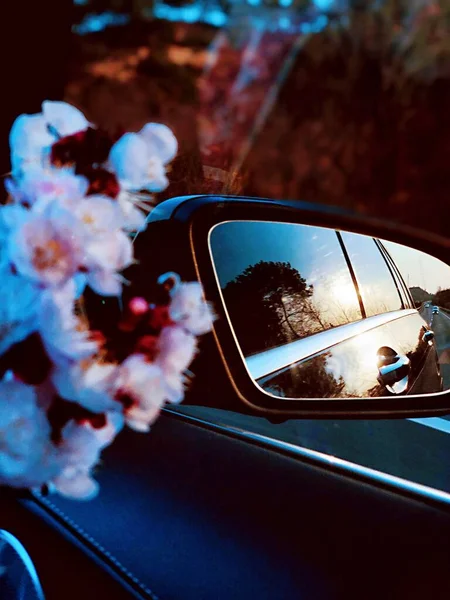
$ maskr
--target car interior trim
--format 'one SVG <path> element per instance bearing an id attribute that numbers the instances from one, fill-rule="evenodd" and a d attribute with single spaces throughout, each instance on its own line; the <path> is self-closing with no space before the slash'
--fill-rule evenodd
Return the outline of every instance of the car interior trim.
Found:
<path id="1" fill-rule="evenodd" d="M 9 532 L 1 528 L 0 533 L 0 540 L 3 540 L 10 545 L 21 559 L 33 584 L 33 590 L 38 598 L 38 600 L 45 600 L 44 594 L 42 588 L 34 563 L 23 545 L 16 537 Z"/>
<path id="2" fill-rule="evenodd" d="M 175 417 L 249 442 L 259 444 L 265 447 L 321 466 L 370 483 L 378 485 L 396 492 L 415 497 L 450 508 L 450 493 L 383 472 L 334 456 L 318 451 L 232 426 L 216 423 L 168 408 L 164 408 L 163 411 Z"/>
<path id="3" fill-rule="evenodd" d="M 401 318 L 416 313 L 416 309 L 404 309 L 376 315 L 345 325 L 314 334 L 310 336 L 245 358 L 249 372 L 252 378 L 258 380 L 281 369 L 305 359 L 344 341 Z"/>
<path id="4" fill-rule="evenodd" d="M 114 556 L 73 520 L 69 517 L 47 497 L 36 491 L 32 491 L 33 502 L 43 510 L 50 516 L 60 522 L 69 533 L 82 542 L 85 547 L 114 571 L 115 575 L 121 578 L 125 584 L 132 588 L 135 593 L 138 593 L 140 598 L 144 598 L 148 600 L 160 600 L 158 596 L 153 592 L 131 572 Z"/>

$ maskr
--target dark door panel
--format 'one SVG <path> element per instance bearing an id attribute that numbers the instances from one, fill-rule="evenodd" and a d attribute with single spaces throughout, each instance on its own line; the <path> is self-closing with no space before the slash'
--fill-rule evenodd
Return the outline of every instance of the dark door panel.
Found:
<path id="1" fill-rule="evenodd" d="M 445 506 L 433 505 L 370 484 L 240 439 L 186 422 L 180 417 L 164 415 L 149 436 L 125 432 L 105 454 L 105 463 L 99 475 L 102 486 L 101 496 L 89 503 L 77 503 L 52 497 L 51 502 L 104 547 L 163 600 L 294 599 L 346 600 L 357 597 L 366 600 L 417 598 L 447 599 L 450 592 L 447 567 L 450 556 L 450 515 Z"/>

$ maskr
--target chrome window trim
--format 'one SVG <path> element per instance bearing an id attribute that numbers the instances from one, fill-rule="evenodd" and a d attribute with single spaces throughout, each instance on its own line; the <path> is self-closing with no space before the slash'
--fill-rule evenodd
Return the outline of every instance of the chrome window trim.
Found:
<path id="1" fill-rule="evenodd" d="M 320 352 L 359 335 L 398 319 L 417 313 L 417 309 L 403 309 L 376 315 L 345 325 L 314 334 L 310 336 L 279 347 L 270 349 L 261 353 L 244 358 L 250 375 L 255 381 L 259 379 Z"/>
<path id="2" fill-rule="evenodd" d="M 223 434 L 227 434 L 250 443 L 258 443 L 272 450 L 282 452 L 300 459 L 307 460 L 318 466 L 322 466 L 338 473 L 362 479 L 370 484 L 377 483 L 393 491 L 415 496 L 450 506 L 450 493 L 418 483 L 343 459 L 318 451 L 307 448 L 235 427 L 216 423 L 165 407 L 163 412 L 176 417 L 210 429 Z"/>

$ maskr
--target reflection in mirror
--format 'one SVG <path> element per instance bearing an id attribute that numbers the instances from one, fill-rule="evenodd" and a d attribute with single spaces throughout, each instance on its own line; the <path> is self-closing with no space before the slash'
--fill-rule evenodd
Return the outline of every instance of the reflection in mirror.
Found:
<path id="1" fill-rule="evenodd" d="M 277 222 L 251 221 L 229 221 L 217 225 L 210 231 L 210 252 L 228 318 L 248 371 L 257 385 L 269 394 L 284 398 L 350 398 L 433 393 L 450 388 L 450 267 L 435 258 L 414 249 L 362 235 L 320 227 Z"/>

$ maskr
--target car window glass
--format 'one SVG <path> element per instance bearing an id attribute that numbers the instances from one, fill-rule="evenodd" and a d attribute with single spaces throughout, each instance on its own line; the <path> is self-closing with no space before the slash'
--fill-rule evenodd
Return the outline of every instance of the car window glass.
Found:
<path id="1" fill-rule="evenodd" d="M 374 239 L 350 233 L 343 232 L 342 235 L 359 287 L 367 317 L 401 309 L 403 308 L 401 298 L 395 282 L 384 258 Z"/>
<path id="2" fill-rule="evenodd" d="M 387 250 L 384 242 L 379 241 L 379 243 L 382 247 L 382 252 L 389 265 L 391 271 L 394 278 L 402 300 L 404 308 L 414 308 L 414 302 L 409 289 L 404 279 L 403 278 L 398 266 L 393 259 L 391 255 Z"/>
<path id="3" fill-rule="evenodd" d="M 431 303 L 436 304 L 444 308 L 450 308 L 450 267 L 441 261 L 422 252 L 393 242 L 383 241 L 384 245 L 395 262 L 415 302 L 420 303 Z"/>
<path id="4" fill-rule="evenodd" d="M 355 288 L 335 230 L 323 228 L 283 223 L 237 221 L 219 224 L 211 231 L 210 244 L 215 258 L 215 266 L 226 308 L 243 353 L 247 356 L 265 351 L 331 328 L 358 320 L 362 318 Z"/>

